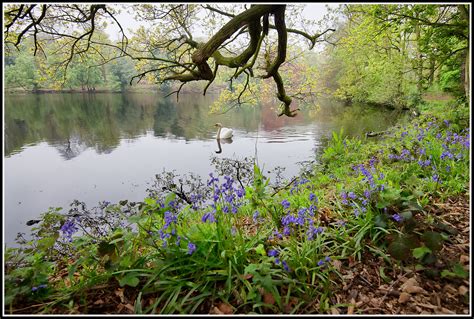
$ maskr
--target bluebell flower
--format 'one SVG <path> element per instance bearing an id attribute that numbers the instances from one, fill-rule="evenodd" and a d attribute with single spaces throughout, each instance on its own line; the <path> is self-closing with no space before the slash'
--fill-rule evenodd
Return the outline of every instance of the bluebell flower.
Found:
<path id="1" fill-rule="evenodd" d="M 189 242 L 188 245 L 188 250 L 187 254 L 192 255 L 196 249 L 195 243 L 194 245 L 192 242 Z"/>
<path id="2" fill-rule="evenodd" d="M 206 223 L 208 221 L 211 223 L 216 221 L 214 213 L 216 211 L 212 211 L 212 212 L 205 213 L 202 218 L 202 222 Z"/>
<path id="3" fill-rule="evenodd" d="M 245 195 L 245 189 L 243 188 L 239 188 L 241 189 L 237 189 L 236 192 L 238 197 L 241 198 Z"/>
<path id="4" fill-rule="evenodd" d="M 179 246 L 181 241 L 181 236 L 177 236 L 176 243 L 175 242 L 176 246 Z"/>
<path id="5" fill-rule="evenodd" d="M 392 214 L 392 218 L 396 221 L 399 222 L 403 221 L 403 217 L 398 214 L 394 214 L 393 216 Z"/>
<path id="6" fill-rule="evenodd" d="M 65 222 L 60 229 L 64 234 L 66 238 L 68 238 L 71 243 L 72 240 L 72 235 L 76 232 L 78 231 L 78 227 L 76 225 L 72 220 L 69 220 Z"/>
<path id="7" fill-rule="evenodd" d="M 318 202 L 318 198 L 317 197 L 314 193 L 310 193 L 309 198 L 310 201 L 313 201 L 317 203 Z"/>
<path id="8" fill-rule="evenodd" d="M 258 211 L 255 211 L 253 215 L 253 221 L 256 222 L 258 221 L 259 213 Z"/>
<path id="9" fill-rule="evenodd" d="M 279 265 L 278 264 L 280 263 L 280 259 L 279 258 L 275 258 L 275 262 L 274 260 L 275 264 Z"/>
<path id="10" fill-rule="evenodd" d="M 285 271 L 290 272 L 290 269 L 286 261 L 282 261 L 282 264 Z"/>
<path id="11" fill-rule="evenodd" d="M 326 256 L 324 260 L 326 261 L 324 262 L 330 262 L 331 260 L 332 259 L 328 256 Z"/>
<path id="12" fill-rule="evenodd" d="M 286 209 L 288 209 L 290 206 L 290 202 L 286 199 L 284 199 L 281 203 L 282 206 Z"/>
<path id="13" fill-rule="evenodd" d="M 451 171 L 451 167 L 450 166 L 446 166 L 445 170 L 446 168 L 446 172 L 450 172 Z"/>
<path id="14" fill-rule="evenodd" d="M 357 197 L 354 192 L 349 192 L 348 195 L 351 199 L 356 199 Z"/>
<path id="15" fill-rule="evenodd" d="M 432 176 L 433 181 L 438 182 L 436 183 L 440 183 L 439 175 L 435 174 Z"/>
<path id="16" fill-rule="evenodd" d="M 279 254 L 280 253 L 276 250 L 273 249 L 269 250 L 267 254 L 269 255 L 267 256 L 273 257 L 277 257 Z"/>
<path id="17" fill-rule="evenodd" d="M 345 205 L 349 204 L 348 203 L 347 198 L 347 193 L 345 192 L 341 192 L 341 196 L 342 200 L 341 202 Z"/>
<path id="18" fill-rule="evenodd" d="M 324 265 L 324 261 L 323 260 L 319 260 L 317 264 L 319 266 L 323 266 Z"/>
<path id="19" fill-rule="evenodd" d="M 308 213 L 310 216 L 314 216 L 314 214 L 317 210 L 317 206 L 315 205 L 310 205 L 308 209 Z"/>
<path id="20" fill-rule="evenodd" d="M 233 214 L 235 214 L 239 211 L 238 210 L 237 206 L 232 206 L 232 209 L 231 210 Z"/>
<path id="21" fill-rule="evenodd" d="M 224 213 L 228 213 L 229 211 L 229 207 L 228 206 L 224 206 L 222 210 Z"/>

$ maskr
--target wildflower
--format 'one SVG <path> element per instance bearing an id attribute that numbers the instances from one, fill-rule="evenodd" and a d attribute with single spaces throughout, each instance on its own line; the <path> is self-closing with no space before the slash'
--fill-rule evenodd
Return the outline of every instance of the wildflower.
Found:
<path id="1" fill-rule="evenodd" d="M 236 192 L 237 196 L 240 198 L 242 198 L 245 194 L 245 189 L 243 188 L 239 188 L 241 189 L 237 189 Z"/>
<path id="2" fill-rule="evenodd" d="M 317 207 L 314 205 L 310 205 L 308 210 L 308 214 L 311 216 L 314 216 L 314 214 L 317 210 Z"/>
<path id="3" fill-rule="evenodd" d="M 285 271 L 290 272 L 291 270 L 288 265 L 286 261 L 282 261 L 282 264 Z"/>
<path id="4" fill-rule="evenodd" d="M 310 193 L 309 198 L 310 201 L 313 201 L 317 203 L 318 202 L 318 198 L 317 197 L 314 193 Z"/>
<path id="5" fill-rule="evenodd" d="M 60 229 L 65 235 L 69 240 L 71 242 L 72 240 L 72 236 L 78 229 L 74 222 L 70 220 L 69 220 L 65 222 Z"/>
<path id="6" fill-rule="evenodd" d="M 403 221 L 403 217 L 398 214 L 394 214 L 393 216 L 392 214 L 392 218 L 396 221 L 399 222 Z"/>
<path id="7" fill-rule="evenodd" d="M 454 157 L 452 153 L 448 151 L 446 151 L 442 153 L 440 157 L 441 160 L 444 160 L 446 157 L 450 159 L 454 159 L 452 158 Z"/>
<path id="8" fill-rule="evenodd" d="M 215 211 L 211 212 L 209 212 L 203 215 L 202 219 L 201 219 L 203 223 L 206 223 L 208 221 L 211 223 L 216 221 L 214 213 Z"/>
<path id="9" fill-rule="evenodd" d="M 346 225 L 345 221 L 341 220 L 340 220 L 336 222 L 337 225 L 342 226 L 342 227 Z"/>
<path id="10" fill-rule="evenodd" d="M 319 260 L 317 264 L 319 266 L 323 266 L 324 265 L 324 261 L 323 260 Z"/>
<path id="11" fill-rule="evenodd" d="M 279 254 L 280 253 L 276 250 L 272 249 L 268 251 L 268 256 L 273 257 L 277 257 Z"/>
<path id="12" fill-rule="evenodd" d="M 405 131 L 401 133 L 401 137 L 403 137 L 409 134 L 407 133 L 409 132 Z"/>
<path id="13" fill-rule="evenodd" d="M 331 260 L 332 259 L 328 256 L 325 257 L 325 262 L 330 262 Z"/>
<path id="14" fill-rule="evenodd" d="M 435 183 L 440 183 L 439 175 L 435 174 L 432 176 L 433 181 L 437 182 Z"/>
<path id="15" fill-rule="evenodd" d="M 225 196 L 225 201 L 229 203 L 232 203 L 234 199 L 234 194 L 230 194 Z"/>
<path id="16" fill-rule="evenodd" d="M 345 192 L 341 192 L 342 201 L 341 202 L 345 205 L 349 204 L 348 203 L 347 198 L 347 193 Z"/>
<path id="17" fill-rule="evenodd" d="M 274 263 L 278 265 L 280 263 L 280 259 L 278 258 L 276 258 L 274 262 L 276 262 Z"/>
<path id="18" fill-rule="evenodd" d="M 209 185 L 207 186 L 214 185 L 214 183 L 219 181 L 219 179 L 214 177 L 212 172 L 211 174 L 210 172 L 209 176 L 212 178 L 208 181 L 207 185 Z"/>
<path id="19" fill-rule="evenodd" d="M 446 172 L 450 172 L 451 171 L 451 167 L 450 166 L 446 166 L 445 170 L 446 168 Z"/>
<path id="20" fill-rule="evenodd" d="M 356 199 L 357 197 L 354 192 L 349 192 L 348 195 L 351 199 Z"/>
<path id="21" fill-rule="evenodd" d="M 195 243 L 194 245 L 192 242 L 189 242 L 188 245 L 188 252 L 186 252 L 190 255 L 192 255 L 196 249 Z"/>
<path id="22" fill-rule="evenodd" d="M 253 221 L 256 222 L 258 221 L 259 213 L 258 211 L 255 211 L 253 215 Z"/>
<path id="23" fill-rule="evenodd" d="M 288 200 L 284 199 L 281 203 L 284 208 L 287 209 L 290 207 L 290 202 Z"/>
<path id="24" fill-rule="evenodd" d="M 176 246 L 179 246 L 181 241 L 181 236 L 177 236 L 176 243 L 175 242 Z"/>
<path id="25" fill-rule="evenodd" d="M 238 206 L 232 206 L 232 209 L 231 210 L 233 214 L 236 214 L 238 210 L 237 207 Z"/>

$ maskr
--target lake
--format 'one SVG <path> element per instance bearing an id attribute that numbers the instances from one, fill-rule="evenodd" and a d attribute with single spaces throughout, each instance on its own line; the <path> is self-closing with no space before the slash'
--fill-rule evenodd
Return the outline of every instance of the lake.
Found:
<path id="1" fill-rule="evenodd" d="M 83 201 L 90 207 L 94 207 L 101 201 L 117 202 L 123 199 L 134 201 L 143 200 L 157 173 L 174 170 L 178 175 L 193 172 L 206 179 L 213 170 L 211 162 L 212 157 L 239 159 L 256 156 L 259 164 L 266 170 L 284 166 L 283 176 L 289 179 L 301 170 L 300 163 L 314 160 L 316 152 L 321 152 L 333 132 L 343 128 L 346 135 L 361 136 L 368 131 L 381 131 L 394 124 L 399 116 L 398 112 L 361 105 L 345 106 L 333 100 L 320 100 L 318 109 L 301 110 L 296 118 L 278 117 L 273 105 L 265 104 L 258 107 L 243 107 L 234 109 L 224 114 L 209 114 L 209 108 L 216 96 L 204 96 L 198 93 L 180 93 L 179 104 L 174 97 L 164 98 L 160 93 L 97 93 L 93 94 L 69 93 L 53 94 L 5 94 L 4 115 L 4 241 L 10 247 L 19 231 L 28 233 L 27 221 L 36 218 L 50 207 L 64 207 L 66 212 L 73 199 Z M 222 144 L 222 153 L 216 153 L 218 146 L 215 137 L 217 129 L 213 125 L 218 122 L 234 130 L 232 143 Z"/>

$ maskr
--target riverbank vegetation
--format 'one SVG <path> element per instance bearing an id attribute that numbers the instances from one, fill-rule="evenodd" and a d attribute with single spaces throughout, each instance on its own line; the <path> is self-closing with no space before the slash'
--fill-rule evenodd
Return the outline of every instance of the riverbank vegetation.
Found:
<path id="1" fill-rule="evenodd" d="M 332 94 L 352 103 L 362 101 L 391 107 L 417 110 L 409 121 L 405 120 L 373 137 L 347 137 L 343 132 L 334 132 L 328 147 L 291 180 L 271 181 L 255 159 L 227 160 L 217 164 L 206 180 L 192 174 L 188 176 L 162 172 L 142 202 L 131 202 L 126 199 L 117 203 L 103 202 L 91 209 L 78 200 L 69 209 L 52 209 L 31 222 L 32 233 L 28 238 L 18 237 L 21 247 L 5 249 L 5 314 L 467 314 L 469 308 L 470 106 L 469 105 L 468 5 L 344 5 L 335 11 L 342 18 L 324 40 L 331 43 L 320 55 L 305 56 L 304 63 L 282 63 L 280 54 L 286 53 L 286 38 L 277 24 L 278 35 L 271 41 L 266 36 L 269 15 L 282 20 L 281 8 L 245 9 L 244 24 L 248 30 L 251 43 L 244 58 L 225 60 L 212 40 L 201 46 L 185 36 L 189 35 L 188 24 L 194 21 L 193 6 L 172 8 L 165 17 L 177 20 L 172 11 L 186 18 L 178 26 L 186 31 L 180 39 L 183 51 L 174 46 L 177 38 L 163 47 L 171 46 L 174 59 L 179 52 L 188 57 L 189 65 L 178 59 L 177 71 L 169 66 L 170 60 L 155 56 L 151 46 L 138 47 L 152 55 L 145 59 L 169 63 L 161 66 L 169 73 L 153 73 L 159 80 L 183 80 L 183 83 L 203 78 L 210 84 L 222 73 L 216 73 L 219 65 L 242 75 L 218 100 L 224 106 L 240 105 L 245 100 L 259 104 L 275 83 L 278 92 L 276 98 L 283 103 L 277 114 L 292 117 L 296 114 L 297 101 L 292 104 L 286 93 L 293 89 L 296 96 L 310 104 L 312 96 Z M 104 58 L 88 51 L 69 59 L 67 75 L 61 77 L 71 87 L 93 88 L 99 83 L 123 89 L 126 83 L 120 79 L 130 76 L 133 68 L 147 67 L 141 75 L 152 76 L 151 67 L 138 58 L 138 63 L 87 68 L 89 59 Z M 8 63 L 5 75 L 9 82 L 37 89 L 41 81 L 54 87 L 56 74 L 48 67 L 43 70 L 51 76 L 42 78 L 38 57 L 34 58 L 22 51 Z M 271 81 L 253 79 L 252 67 L 257 60 Z M 147 20 L 155 21 L 162 11 L 152 11 L 148 4 L 139 9 Z M 449 93 L 449 100 L 423 99 L 427 94 Z M 234 20 L 236 12 L 211 9 Z M 40 47 L 62 46 L 60 43 L 41 43 Z M 91 15 L 101 9 L 100 6 L 91 6 Z M 214 59 L 213 69 L 203 59 Z M 79 51 L 81 42 L 75 42 L 72 49 Z M 30 42 L 30 48 L 38 49 L 38 42 Z M 313 47 L 320 37 L 310 37 Z M 191 58 L 192 51 L 203 55 Z"/>

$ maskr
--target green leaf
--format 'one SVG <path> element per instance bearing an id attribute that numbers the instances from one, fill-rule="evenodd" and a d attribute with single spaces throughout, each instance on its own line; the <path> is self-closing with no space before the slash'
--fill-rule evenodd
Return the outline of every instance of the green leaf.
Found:
<path id="1" fill-rule="evenodd" d="M 450 276 L 451 277 L 455 277 L 456 275 L 456 274 L 450 271 L 445 269 L 445 271 L 444 269 L 441 273 L 441 276 L 442 278 Z"/>
<path id="2" fill-rule="evenodd" d="M 119 281 L 120 286 L 123 287 L 126 285 L 133 287 L 136 287 L 139 283 L 139 279 L 135 273 L 129 273 L 122 278 Z"/>
<path id="3" fill-rule="evenodd" d="M 375 218 L 375 225 L 378 227 L 385 228 L 387 227 L 386 218 L 385 216 L 381 215 L 377 215 Z"/>
<path id="4" fill-rule="evenodd" d="M 443 246 L 443 239 L 440 233 L 431 231 L 428 231 L 424 233 L 423 232 L 422 239 L 427 247 L 431 249 L 432 251 L 436 251 L 440 250 Z"/>
<path id="5" fill-rule="evenodd" d="M 155 206 L 156 204 L 156 200 L 151 198 L 145 198 L 144 200 L 145 204 L 149 205 L 150 206 Z"/>
<path id="6" fill-rule="evenodd" d="M 388 250 L 392 257 L 398 260 L 407 260 L 410 256 L 411 244 L 409 239 L 405 237 L 399 237 L 393 241 L 388 247 Z"/>
<path id="7" fill-rule="evenodd" d="M 385 275 L 384 271 L 384 267 L 380 267 L 379 270 L 380 277 L 387 283 L 391 282 L 391 279 Z"/>
<path id="8" fill-rule="evenodd" d="M 261 255 L 264 256 L 266 255 L 266 250 L 265 252 L 264 246 L 263 244 L 259 244 L 255 249 L 256 252 Z"/>
<path id="9" fill-rule="evenodd" d="M 425 246 L 420 247 L 416 248 L 415 248 L 412 253 L 414 257 L 418 259 L 422 259 L 426 254 L 431 253 L 431 249 Z"/>
<path id="10" fill-rule="evenodd" d="M 406 210 L 402 212 L 401 211 L 400 216 L 404 217 L 403 218 L 403 220 L 408 220 L 412 219 L 413 215 L 411 211 L 410 210 Z"/>
<path id="11" fill-rule="evenodd" d="M 453 267 L 453 271 L 458 277 L 463 278 L 467 278 L 469 275 L 469 273 L 465 270 L 463 266 L 458 263 Z"/>

